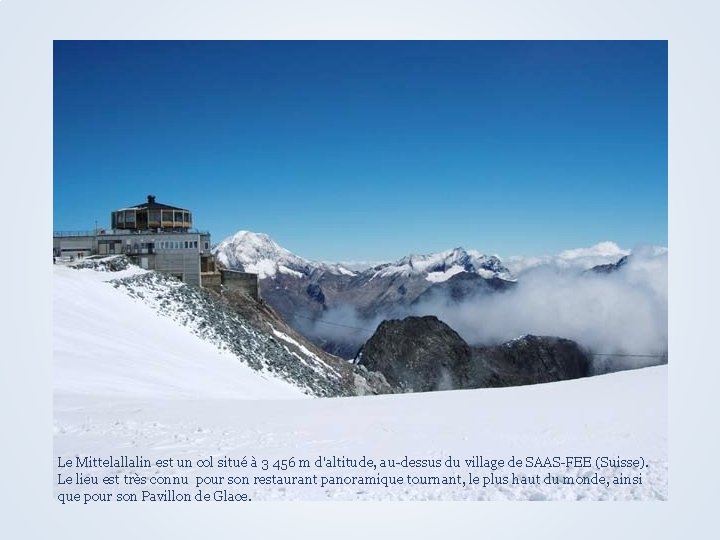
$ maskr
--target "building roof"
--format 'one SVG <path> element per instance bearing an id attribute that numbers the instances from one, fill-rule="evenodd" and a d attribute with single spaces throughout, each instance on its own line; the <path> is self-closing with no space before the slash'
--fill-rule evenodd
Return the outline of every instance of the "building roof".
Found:
<path id="1" fill-rule="evenodd" d="M 179 210 L 189 212 L 189 210 L 182 208 L 155 202 L 155 195 L 148 195 L 146 202 L 133 206 L 126 208 L 129 209 L 146 209 L 173 210 Z"/>

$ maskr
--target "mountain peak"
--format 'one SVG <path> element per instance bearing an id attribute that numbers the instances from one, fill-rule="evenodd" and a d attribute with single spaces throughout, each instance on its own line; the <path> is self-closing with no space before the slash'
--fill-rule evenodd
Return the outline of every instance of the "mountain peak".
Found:
<path id="1" fill-rule="evenodd" d="M 385 276 L 399 275 L 406 276 L 426 274 L 426 280 L 436 282 L 445 281 L 454 275 L 462 272 L 475 273 L 485 278 L 497 277 L 508 280 L 513 279 L 509 271 L 503 265 L 498 257 L 485 255 L 475 250 L 466 250 L 460 246 L 452 249 L 425 255 L 409 255 L 393 263 L 387 263 L 374 268 L 375 276 Z"/>
<path id="2" fill-rule="evenodd" d="M 248 272 L 257 273 L 260 279 L 275 277 L 278 273 L 290 275 L 297 277 L 308 276 L 317 270 L 326 271 L 336 274 L 352 275 L 356 274 L 338 264 L 327 264 L 308 260 L 298 256 L 276 243 L 269 235 L 245 230 L 241 230 L 217 244 L 214 252 L 219 262 L 227 268 L 238 269 Z"/>
<path id="3" fill-rule="evenodd" d="M 245 230 L 240 230 L 229 238 L 224 240 L 224 242 L 231 242 L 237 244 L 241 244 L 248 247 L 254 247 L 258 249 L 276 249 L 289 252 L 280 246 L 266 234 Z"/>
<path id="4" fill-rule="evenodd" d="M 296 256 L 289 251 L 279 245 L 266 234 L 245 230 L 241 230 L 220 242 L 214 250 L 219 263 L 229 268 L 240 269 L 244 271 L 258 274 L 260 279 L 275 276 L 278 272 L 287 273 L 297 273 L 301 271 L 297 267 L 304 268 L 310 263 Z"/>
<path id="5" fill-rule="evenodd" d="M 359 274 L 339 264 L 333 264 L 311 261 L 298 256 L 279 245 L 267 234 L 241 230 L 217 244 L 214 252 L 220 264 L 228 267 L 258 274 L 261 279 L 275 277 L 278 273 L 292 275 L 297 277 L 308 276 L 317 271 L 326 272 L 337 275 L 354 276 Z M 374 276 L 424 276 L 428 281 L 435 282 L 445 281 L 454 275 L 463 272 L 474 273 L 486 278 L 498 277 L 502 279 L 513 280 L 511 274 L 498 257 L 485 255 L 475 250 L 467 250 L 462 247 L 457 247 L 440 252 L 423 255 L 412 254 L 392 263 L 385 263 L 364 271 Z"/>

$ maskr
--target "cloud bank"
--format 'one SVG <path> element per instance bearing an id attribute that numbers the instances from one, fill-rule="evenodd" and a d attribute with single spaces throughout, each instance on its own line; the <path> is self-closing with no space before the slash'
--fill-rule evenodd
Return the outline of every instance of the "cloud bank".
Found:
<path id="1" fill-rule="evenodd" d="M 417 315 L 434 314 L 450 325 L 471 344 L 485 344 L 502 342 L 524 334 L 551 335 L 573 339 L 594 353 L 660 355 L 667 351 L 668 333 L 667 270 L 668 252 L 659 252 L 653 248 L 642 248 L 634 251 L 627 264 L 608 274 L 574 270 L 563 271 L 553 267 L 540 266 L 525 272 L 515 288 L 504 293 L 485 295 L 455 305 L 444 298 L 435 297 L 413 309 L 412 313 Z M 627 368 L 658 362 L 642 357 L 629 357 L 623 362 Z"/>
<path id="2" fill-rule="evenodd" d="M 668 254 L 665 248 L 641 247 L 633 250 L 627 264 L 610 273 L 597 273 L 576 265 L 538 264 L 524 269 L 516 287 L 501 293 L 484 294 L 459 302 L 438 294 L 417 305 L 380 314 L 371 320 L 360 318 L 350 305 L 330 310 L 321 318 L 321 323 L 304 327 L 305 332 L 332 341 L 344 341 L 358 347 L 369 338 L 382 320 L 410 315 L 435 315 L 453 328 L 470 344 L 496 344 L 527 334 L 560 336 L 574 340 L 594 353 L 617 354 L 666 355 L 668 340 Z M 596 356 L 596 371 L 623 369 L 660 363 L 662 359 L 642 357 L 612 357 Z"/>

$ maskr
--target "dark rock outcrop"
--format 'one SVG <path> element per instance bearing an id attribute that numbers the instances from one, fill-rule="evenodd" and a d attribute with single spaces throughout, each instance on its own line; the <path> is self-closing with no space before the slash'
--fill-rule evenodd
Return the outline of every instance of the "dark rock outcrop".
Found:
<path id="1" fill-rule="evenodd" d="M 115 288 L 123 290 L 130 296 L 146 302 L 158 313 L 173 320 L 176 324 L 187 327 L 200 338 L 236 355 L 237 359 L 256 371 L 268 373 L 302 389 L 309 395 L 320 397 L 339 397 L 396 392 L 381 374 L 372 373 L 337 357 L 332 356 L 319 349 L 287 325 L 270 306 L 237 291 L 228 291 L 222 295 L 210 290 L 187 285 L 168 275 L 156 272 L 148 272 L 110 281 Z"/>
<path id="2" fill-rule="evenodd" d="M 437 283 L 427 289 L 414 300 L 410 305 L 417 305 L 427 301 L 431 301 L 439 299 L 445 302 L 458 303 L 478 296 L 479 295 L 506 291 L 515 287 L 516 282 L 506 280 L 495 277 L 485 278 L 477 274 L 464 272 L 455 275 L 443 282 Z"/>
<path id="3" fill-rule="evenodd" d="M 312 283 L 306 287 L 306 292 L 309 297 L 320 304 L 325 304 L 325 297 L 321 287 L 318 284 Z"/>
<path id="4" fill-rule="evenodd" d="M 355 362 L 384 375 L 390 384 L 408 391 L 416 391 L 513 386 L 551 382 L 589 376 L 591 363 L 589 356 L 573 341 L 556 337 L 528 335 L 496 346 L 471 347 L 449 326 L 433 316 L 384 321 L 356 356 Z"/>
<path id="5" fill-rule="evenodd" d="M 621 257 L 616 263 L 597 265 L 591 268 L 590 271 L 603 274 L 608 274 L 616 271 L 628 263 L 629 259 L 628 255 Z"/>
<path id="6" fill-rule="evenodd" d="M 434 316 L 408 317 L 402 320 L 389 320 L 382 322 L 374 334 L 358 353 L 356 363 L 365 366 L 368 370 L 381 372 L 391 385 L 400 387 L 408 391 L 426 391 L 466 387 L 468 382 L 468 372 L 471 364 L 472 352 L 469 346 L 454 330 Z"/>
<path id="7" fill-rule="evenodd" d="M 131 263 L 127 256 L 123 255 L 112 255 L 110 256 L 91 256 L 70 264 L 69 267 L 76 269 L 92 269 L 96 271 L 107 272 L 117 272 L 127 269 Z"/>
<path id="8" fill-rule="evenodd" d="M 590 358 L 574 341 L 556 337 L 527 335 L 496 346 L 473 348 L 473 364 L 470 383 L 475 387 L 500 387 L 533 384 L 580 378 L 590 375 Z"/>

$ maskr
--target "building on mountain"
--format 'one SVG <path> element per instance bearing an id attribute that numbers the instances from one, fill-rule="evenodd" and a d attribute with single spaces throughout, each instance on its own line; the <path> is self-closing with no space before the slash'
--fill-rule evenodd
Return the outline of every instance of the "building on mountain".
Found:
<path id="1" fill-rule="evenodd" d="M 149 195 L 144 203 L 111 211 L 111 228 L 84 232 L 55 232 L 53 236 L 53 255 L 80 258 L 93 255 L 106 256 L 123 253 L 141 268 L 168 273 L 189 284 L 202 286 L 204 277 L 211 281 L 218 273 L 211 249 L 210 232 L 192 229 L 192 213 L 188 210 L 156 202 L 155 196 Z"/>

